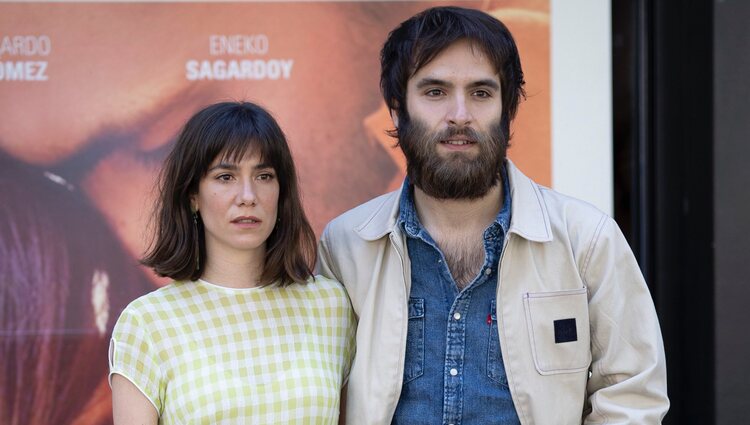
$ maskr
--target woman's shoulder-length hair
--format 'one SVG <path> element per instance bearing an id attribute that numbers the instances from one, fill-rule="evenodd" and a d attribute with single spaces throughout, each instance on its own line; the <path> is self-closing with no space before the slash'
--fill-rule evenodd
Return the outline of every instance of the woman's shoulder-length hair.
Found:
<path id="1" fill-rule="evenodd" d="M 151 267 L 158 275 L 176 280 L 196 280 L 201 277 L 206 258 L 206 250 L 202 220 L 191 209 L 190 197 L 198 191 L 199 182 L 218 155 L 231 162 L 240 161 L 245 154 L 259 154 L 261 161 L 273 167 L 279 183 L 278 219 L 266 243 L 265 263 L 260 283 L 264 285 L 276 282 L 284 286 L 293 282 L 304 283 L 311 276 L 316 254 L 316 238 L 302 207 L 294 163 L 284 134 L 272 116 L 260 106 L 247 102 L 224 102 L 208 106 L 189 119 L 180 133 L 172 150 L 166 159 L 159 178 L 159 190 L 153 226 L 154 233 L 152 243 L 141 261 L 145 265 Z"/>

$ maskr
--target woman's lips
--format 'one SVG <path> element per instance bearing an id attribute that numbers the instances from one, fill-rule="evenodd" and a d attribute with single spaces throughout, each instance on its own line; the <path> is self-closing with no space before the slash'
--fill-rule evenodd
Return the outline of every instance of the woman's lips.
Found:
<path id="1" fill-rule="evenodd" d="M 241 216 L 233 219 L 231 223 L 243 228 L 254 228 L 259 227 L 262 222 L 262 220 L 256 217 L 252 216 Z"/>

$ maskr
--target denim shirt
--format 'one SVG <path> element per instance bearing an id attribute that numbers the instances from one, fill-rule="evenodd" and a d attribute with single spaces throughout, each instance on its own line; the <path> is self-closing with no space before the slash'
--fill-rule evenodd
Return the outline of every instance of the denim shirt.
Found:
<path id="1" fill-rule="evenodd" d="M 494 222 L 484 232 L 485 262 L 474 280 L 460 292 L 449 270 L 442 252 L 418 220 L 413 198 L 413 187 L 407 180 L 401 195 L 399 221 L 407 237 L 407 247 L 411 263 L 411 289 L 409 301 L 409 318 L 405 364 L 402 390 L 392 424 L 467 424 L 520 424 L 507 383 L 500 347 L 496 310 L 496 293 L 499 262 L 510 220 L 510 191 L 506 172 L 503 166 L 502 174 L 504 203 Z"/>

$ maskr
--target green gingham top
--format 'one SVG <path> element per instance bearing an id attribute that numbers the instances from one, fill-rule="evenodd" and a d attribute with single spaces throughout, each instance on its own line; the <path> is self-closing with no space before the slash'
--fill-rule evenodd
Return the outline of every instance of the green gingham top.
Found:
<path id="1" fill-rule="evenodd" d="M 349 370 L 354 352 L 355 319 L 346 293 L 338 282 L 319 276 L 305 285 L 295 284 L 285 287 L 274 285 L 259 288 L 235 289 L 213 285 L 201 280 L 193 282 L 175 282 L 135 300 L 122 313 L 114 329 L 110 347 L 110 378 L 116 372 L 131 381 L 151 402 L 159 413 L 159 424 L 236 423 L 259 424 L 335 424 L 338 420 L 340 391 Z"/>

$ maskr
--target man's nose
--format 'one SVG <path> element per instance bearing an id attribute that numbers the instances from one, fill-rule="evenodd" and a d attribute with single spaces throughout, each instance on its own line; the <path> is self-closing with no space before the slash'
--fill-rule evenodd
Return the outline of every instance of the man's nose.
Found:
<path id="1" fill-rule="evenodd" d="M 468 107 L 467 100 L 465 95 L 456 95 L 451 104 L 446 118 L 447 118 L 448 123 L 460 127 L 467 125 L 471 123 L 471 114 Z"/>

